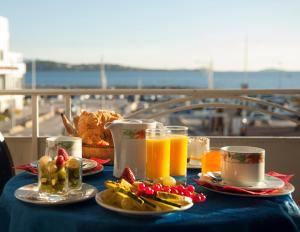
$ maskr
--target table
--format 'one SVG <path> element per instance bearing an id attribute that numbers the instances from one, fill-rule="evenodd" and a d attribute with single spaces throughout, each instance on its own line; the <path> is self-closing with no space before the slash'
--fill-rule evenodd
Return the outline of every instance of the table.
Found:
<path id="1" fill-rule="evenodd" d="M 0 200 L 0 232 L 11 231 L 11 232 L 48 231 L 54 232 L 67 231 L 83 231 L 87 232 L 104 231 L 164 231 L 178 231 L 182 232 L 203 231 L 293 231 L 300 231 L 300 211 L 290 195 L 272 198 L 249 198 L 223 195 L 206 190 L 199 186 L 195 186 L 197 191 L 204 192 L 207 196 L 207 202 L 197 204 L 187 211 L 170 214 L 155 218 L 131 217 L 118 214 L 107 210 L 98 205 L 95 201 L 95 199 L 71 205 L 59 206 L 41 206 L 25 203 L 15 199 L 14 192 L 17 188 L 29 183 L 33 183 L 37 181 L 36 177 L 25 173 L 21 173 L 10 180 L 6 185 Z M 84 177 L 84 181 L 95 186 L 100 190 L 104 189 L 103 182 L 107 179 L 112 179 L 112 167 L 106 166 L 103 172 L 94 176 Z M 189 179 L 197 174 L 195 171 L 189 171 Z"/>

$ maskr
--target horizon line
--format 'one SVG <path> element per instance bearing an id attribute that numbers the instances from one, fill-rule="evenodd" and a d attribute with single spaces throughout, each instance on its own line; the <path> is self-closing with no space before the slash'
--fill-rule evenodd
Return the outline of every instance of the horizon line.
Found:
<path id="1" fill-rule="evenodd" d="M 179 67 L 171 67 L 173 68 L 167 67 L 151 67 L 135 66 L 130 64 L 114 63 L 111 62 L 107 63 L 104 62 L 104 65 L 118 65 L 124 67 L 136 69 L 150 70 L 148 71 L 155 70 L 171 71 L 175 70 L 200 71 L 210 70 L 208 69 L 210 68 L 202 67 L 197 68 Z M 24 62 L 27 63 L 28 61 L 31 62 L 34 60 L 36 61 L 49 62 L 57 63 L 61 63 L 69 65 L 99 65 L 102 63 L 100 62 L 92 62 L 88 63 L 82 62 L 71 62 L 54 60 L 46 59 L 41 59 L 37 58 L 37 59 L 24 58 Z M 293 69 L 288 69 L 290 70 L 285 69 L 281 69 L 273 67 L 268 67 L 261 69 L 257 69 L 247 70 L 247 72 L 256 72 L 271 71 L 292 72 L 300 72 L 300 69 L 295 70 Z M 213 72 L 245 72 L 244 70 L 224 69 L 225 70 L 215 69 L 214 68 Z"/>

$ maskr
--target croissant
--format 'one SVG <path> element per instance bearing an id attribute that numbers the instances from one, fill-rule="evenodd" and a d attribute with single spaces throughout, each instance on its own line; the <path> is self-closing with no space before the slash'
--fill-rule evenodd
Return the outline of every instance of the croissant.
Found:
<path id="1" fill-rule="evenodd" d="M 83 110 L 81 114 L 78 119 L 78 123 L 74 123 L 76 128 L 76 124 L 77 126 L 78 135 L 82 138 L 83 143 L 90 145 L 101 145 L 99 146 L 112 145 L 113 143 L 112 136 L 109 130 L 104 128 L 105 123 L 115 121 L 113 120 L 120 119 L 121 115 L 111 111 L 100 110 L 96 112 L 90 112 Z"/>

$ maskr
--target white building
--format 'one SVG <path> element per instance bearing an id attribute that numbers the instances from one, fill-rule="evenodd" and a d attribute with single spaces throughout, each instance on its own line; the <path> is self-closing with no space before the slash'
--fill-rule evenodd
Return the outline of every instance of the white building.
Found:
<path id="1" fill-rule="evenodd" d="M 22 54 L 13 52 L 10 51 L 9 43 L 10 39 L 8 19 L 4 17 L 0 16 L 0 90 L 15 89 L 23 89 L 23 83 L 24 75 L 26 71 L 26 67 L 23 59 Z M 24 96 L 0 96 L 0 113 L 8 109 L 23 109 L 23 102 Z"/>

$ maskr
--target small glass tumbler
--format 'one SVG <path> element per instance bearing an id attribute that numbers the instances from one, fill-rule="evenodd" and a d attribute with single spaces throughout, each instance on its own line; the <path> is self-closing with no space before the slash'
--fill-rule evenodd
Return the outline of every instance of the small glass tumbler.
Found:
<path id="1" fill-rule="evenodd" d="M 195 167 L 200 168 L 201 164 L 201 159 L 204 154 L 208 151 L 210 146 L 210 142 L 209 138 L 200 136 L 189 136 L 188 155 L 188 163 L 191 167 Z"/>
<path id="2" fill-rule="evenodd" d="M 170 131 L 170 143 L 171 147 L 170 152 L 170 175 L 172 176 L 178 181 L 186 182 L 187 166 L 187 162 L 188 140 L 188 128 L 183 126 L 166 126 L 165 128 Z"/>
<path id="3" fill-rule="evenodd" d="M 221 172 L 221 159 L 223 151 L 220 148 L 212 147 L 203 155 L 201 160 L 202 164 L 202 172 L 201 170 L 202 175 L 204 175 L 208 172 Z"/>
<path id="4" fill-rule="evenodd" d="M 74 190 L 80 190 L 82 186 L 82 158 L 75 157 L 71 155 L 66 163 L 66 167 L 68 175 L 68 183 L 69 191 Z"/>
<path id="5" fill-rule="evenodd" d="M 146 178 L 150 180 L 154 180 L 159 178 L 168 177 L 170 174 L 170 144 L 169 131 L 164 128 L 154 129 L 146 129 Z"/>

